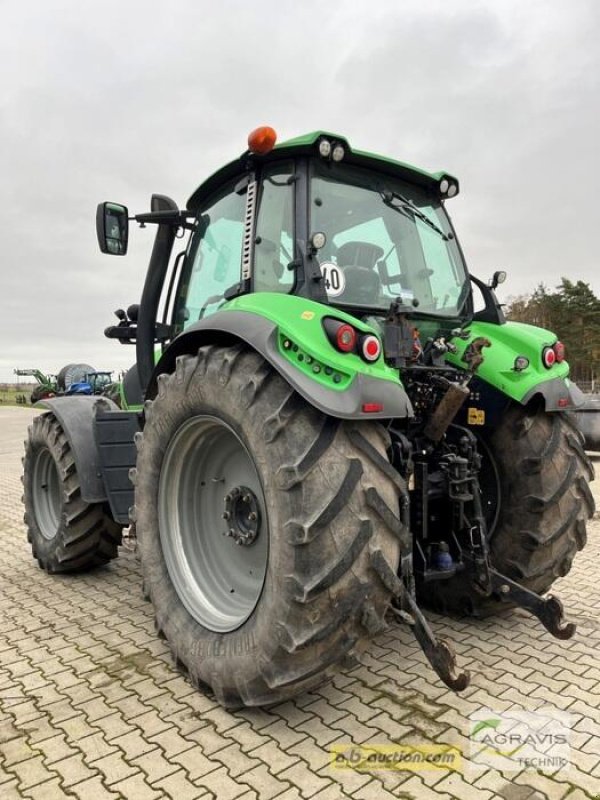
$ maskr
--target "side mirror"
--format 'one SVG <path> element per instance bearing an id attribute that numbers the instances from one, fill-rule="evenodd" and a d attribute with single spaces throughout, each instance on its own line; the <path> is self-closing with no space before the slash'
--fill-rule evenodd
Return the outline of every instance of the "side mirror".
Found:
<path id="1" fill-rule="evenodd" d="M 98 204 L 96 218 L 96 228 L 98 241 L 101 252 L 114 255 L 125 255 L 127 251 L 128 239 L 128 209 L 124 206 L 109 202 Z"/>

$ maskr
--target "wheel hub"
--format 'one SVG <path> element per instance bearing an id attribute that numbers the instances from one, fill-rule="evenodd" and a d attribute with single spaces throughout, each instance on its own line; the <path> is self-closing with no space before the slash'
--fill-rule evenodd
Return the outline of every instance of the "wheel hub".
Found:
<path id="1" fill-rule="evenodd" d="M 256 540 L 260 527 L 260 507 L 256 496 L 252 490 L 245 486 L 239 486 L 234 488 L 224 497 L 225 509 L 222 516 L 229 526 L 225 534 L 233 539 L 238 545 L 249 546 Z"/>

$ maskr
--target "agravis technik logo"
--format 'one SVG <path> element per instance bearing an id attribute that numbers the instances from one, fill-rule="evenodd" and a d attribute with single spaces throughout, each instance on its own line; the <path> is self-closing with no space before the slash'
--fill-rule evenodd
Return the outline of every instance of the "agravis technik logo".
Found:
<path id="1" fill-rule="evenodd" d="M 546 707 L 532 711 L 517 708 L 502 712 L 489 709 L 481 709 L 470 716 L 470 760 L 477 763 L 485 763 L 492 767 L 505 771 L 520 771 L 526 768 L 552 771 L 569 768 L 570 760 L 570 733 L 572 726 L 571 715 L 554 708 Z"/>

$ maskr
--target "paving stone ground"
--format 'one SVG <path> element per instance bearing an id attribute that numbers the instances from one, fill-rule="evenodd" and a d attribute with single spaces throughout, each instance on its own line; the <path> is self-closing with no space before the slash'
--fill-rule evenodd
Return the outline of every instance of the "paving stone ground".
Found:
<path id="1" fill-rule="evenodd" d="M 264 799 L 356 800 L 472 798 L 515 800 L 581 800 L 600 796 L 600 520 L 592 522 L 588 544 L 569 575 L 555 586 L 579 626 L 577 636 L 566 643 L 555 640 L 523 612 L 486 620 L 449 620 L 429 614 L 434 630 L 452 639 L 463 665 L 472 671 L 472 684 L 460 697 L 446 690 L 434 676 L 408 630 L 396 626 L 379 636 L 356 668 L 344 672 L 318 690 L 268 710 L 225 711 L 197 691 L 176 671 L 165 644 L 155 636 L 151 606 L 142 600 L 138 561 L 126 547 L 112 565 L 87 575 L 48 577 L 32 560 L 22 521 L 20 470 L 23 438 L 34 411 L 0 407 L 0 800 L 15 798 L 149 799 L 154 798 L 239 800 Z M 529 770 L 514 774 L 471 763 L 469 775 L 434 769 L 420 772 L 339 770 L 331 767 L 329 748 L 335 744 L 426 743 L 468 747 L 469 714 L 484 706 L 500 711 L 521 706 L 532 710 L 549 704 L 572 714 L 572 768 L 548 774 Z"/>

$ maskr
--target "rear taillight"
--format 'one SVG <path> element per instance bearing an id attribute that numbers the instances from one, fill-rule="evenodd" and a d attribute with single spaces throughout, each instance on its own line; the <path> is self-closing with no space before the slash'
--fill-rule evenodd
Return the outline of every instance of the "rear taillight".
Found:
<path id="1" fill-rule="evenodd" d="M 381 352 L 381 344 L 379 340 L 376 336 L 369 334 L 371 335 L 364 336 L 361 341 L 361 354 L 366 361 L 373 362 L 378 359 Z"/>
<path id="2" fill-rule="evenodd" d="M 353 325 L 331 317 L 324 317 L 323 322 L 323 327 L 331 344 L 339 351 L 343 353 L 354 353 L 360 355 L 363 360 L 371 363 L 376 361 L 382 353 L 382 347 L 380 339 L 374 334 L 359 332 Z"/>
<path id="3" fill-rule="evenodd" d="M 556 362 L 561 363 L 565 360 L 566 356 L 565 346 L 562 342 L 558 341 L 554 344 L 553 348 L 556 358 Z"/>
<path id="4" fill-rule="evenodd" d="M 545 367 L 549 369 L 557 362 L 557 355 L 555 351 L 552 347 L 545 347 L 542 353 L 542 360 Z"/>
<path id="5" fill-rule="evenodd" d="M 335 344 L 338 350 L 346 353 L 355 350 L 358 336 L 356 330 L 350 325 L 345 323 L 340 325 L 335 334 Z"/>
<path id="6" fill-rule="evenodd" d="M 339 351 L 345 353 L 356 352 L 358 343 L 358 331 L 350 324 L 331 317 L 325 317 L 322 322 L 324 329 L 331 344 Z"/>

